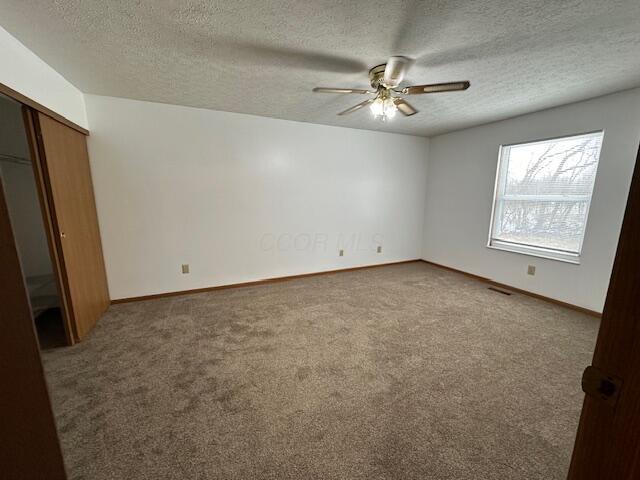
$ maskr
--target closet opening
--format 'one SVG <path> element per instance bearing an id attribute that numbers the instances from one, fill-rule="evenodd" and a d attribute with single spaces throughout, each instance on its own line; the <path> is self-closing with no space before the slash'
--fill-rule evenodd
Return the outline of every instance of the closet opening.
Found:
<path id="1" fill-rule="evenodd" d="M 42 208 L 45 200 L 40 187 L 38 169 L 31 153 L 23 109 L 23 105 L 4 95 L 0 95 L 0 181 L 2 182 L 12 230 L 22 269 L 22 273 L 28 296 L 31 312 L 41 349 L 49 349 L 69 345 L 69 339 L 57 275 Z"/>

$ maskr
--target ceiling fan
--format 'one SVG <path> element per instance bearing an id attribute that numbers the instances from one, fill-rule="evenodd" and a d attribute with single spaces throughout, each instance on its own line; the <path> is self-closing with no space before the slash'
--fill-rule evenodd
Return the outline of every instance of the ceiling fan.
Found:
<path id="1" fill-rule="evenodd" d="M 404 87 L 399 89 L 398 87 L 412 63 L 411 59 L 401 56 L 391 56 L 387 63 L 373 67 L 369 72 L 370 83 L 373 90 L 361 89 L 315 87 L 312 92 L 325 93 L 342 93 L 375 94 L 375 96 L 337 114 L 340 115 L 347 115 L 363 108 L 369 106 L 375 118 L 379 118 L 384 121 L 393 118 L 398 110 L 405 116 L 410 116 L 419 112 L 400 96 L 408 95 L 466 90 L 470 85 L 470 81 L 462 81 Z"/>

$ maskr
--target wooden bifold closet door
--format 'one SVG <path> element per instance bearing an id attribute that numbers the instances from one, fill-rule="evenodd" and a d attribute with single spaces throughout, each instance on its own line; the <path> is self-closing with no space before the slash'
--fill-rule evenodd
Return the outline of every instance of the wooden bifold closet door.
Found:
<path id="1" fill-rule="evenodd" d="M 110 304 L 92 182 L 86 139 L 85 135 L 41 113 L 34 113 L 33 118 L 39 163 L 48 200 L 51 235 L 56 247 L 55 252 L 63 294 L 63 301 L 67 315 L 67 326 L 73 333 L 73 341 L 82 339 L 93 327 Z"/>

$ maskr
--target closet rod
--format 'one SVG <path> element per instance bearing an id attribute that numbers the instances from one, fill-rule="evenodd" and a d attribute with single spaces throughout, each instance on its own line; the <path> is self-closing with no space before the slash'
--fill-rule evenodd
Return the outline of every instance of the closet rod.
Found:
<path id="1" fill-rule="evenodd" d="M 22 157 L 16 156 L 0 153 L 0 161 L 5 161 L 23 165 L 27 165 L 31 166 L 31 162 L 29 159 Z"/>

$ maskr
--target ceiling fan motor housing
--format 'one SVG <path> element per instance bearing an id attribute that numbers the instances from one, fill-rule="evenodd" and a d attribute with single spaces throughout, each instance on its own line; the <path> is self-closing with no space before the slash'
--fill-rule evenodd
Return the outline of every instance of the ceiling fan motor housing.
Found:
<path id="1" fill-rule="evenodd" d="M 381 64 L 370 69 L 369 74 L 370 82 L 371 86 L 375 89 L 382 85 L 386 64 Z"/>

